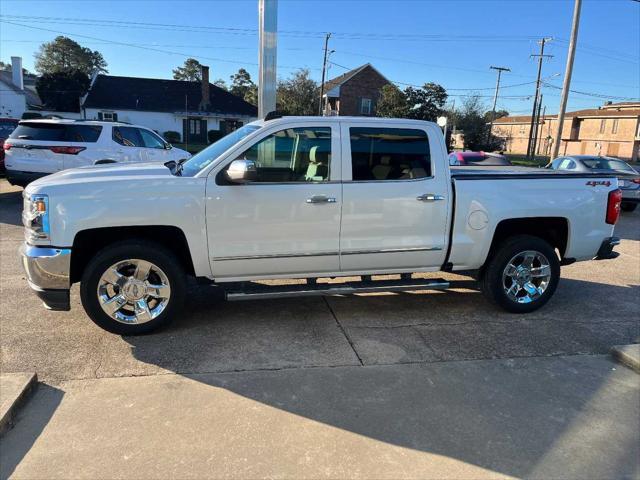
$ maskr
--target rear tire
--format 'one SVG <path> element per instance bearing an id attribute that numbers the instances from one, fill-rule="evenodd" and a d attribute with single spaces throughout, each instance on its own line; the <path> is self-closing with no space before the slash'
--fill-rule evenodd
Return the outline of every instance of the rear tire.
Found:
<path id="1" fill-rule="evenodd" d="M 627 212 L 632 212 L 636 209 L 637 205 L 637 203 L 623 202 L 621 204 L 621 210 Z"/>
<path id="2" fill-rule="evenodd" d="M 506 239 L 491 256 L 485 265 L 480 280 L 480 288 L 487 299 L 512 313 L 526 313 L 534 311 L 546 304 L 556 290 L 560 276 L 560 262 L 552 246 L 544 240 L 538 237 L 527 235 L 520 235 Z"/>
<path id="3" fill-rule="evenodd" d="M 141 240 L 132 240 L 111 244 L 100 251 L 89 261 L 82 275 L 80 290 L 82 304 L 89 317 L 100 327 L 112 333 L 123 335 L 136 335 L 148 333 L 170 323 L 182 309 L 186 291 L 186 278 L 184 270 L 180 262 L 171 252 L 161 245 Z"/>

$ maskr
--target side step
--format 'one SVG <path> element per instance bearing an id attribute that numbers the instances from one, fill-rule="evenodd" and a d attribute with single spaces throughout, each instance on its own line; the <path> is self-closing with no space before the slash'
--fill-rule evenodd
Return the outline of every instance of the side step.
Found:
<path id="1" fill-rule="evenodd" d="M 226 293 L 227 301 L 253 300 L 262 299 L 296 297 L 334 295 L 345 295 L 362 293 L 390 292 L 424 290 L 441 290 L 449 288 L 449 282 L 443 279 L 420 279 L 382 280 L 363 282 L 348 282 L 337 284 L 322 283 L 308 284 L 268 285 L 251 282 L 247 282 L 241 290 L 229 289 Z"/>

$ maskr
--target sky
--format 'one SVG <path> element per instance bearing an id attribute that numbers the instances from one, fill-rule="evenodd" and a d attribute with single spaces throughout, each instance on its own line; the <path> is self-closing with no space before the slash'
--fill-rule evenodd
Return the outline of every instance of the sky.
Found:
<path id="1" fill-rule="evenodd" d="M 547 85 L 541 90 L 547 113 L 557 113 L 567 54 L 574 0 L 278 0 L 278 75 L 283 79 L 299 68 L 308 68 L 313 78 L 320 81 L 325 33 L 331 32 L 328 79 L 368 62 L 400 87 L 434 82 L 444 86 L 457 107 L 471 95 L 480 95 L 490 109 L 497 75 L 489 66 L 510 67 L 503 75 L 497 109 L 506 109 L 514 115 L 531 113 L 538 61 L 530 55 L 539 53 L 539 39 L 550 38 L 544 53 L 554 56 L 543 61 L 542 76 Z M 211 67 L 211 79 L 226 79 L 240 68 L 245 68 L 257 79 L 258 35 L 258 0 L 182 0 L 48 0 L 0 0 L 0 61 L 9 62 L 11 56 L 22 56 L 25 69 L 34 70 L 34 55 L 39 45 L 61 34 L 103 54 L 110 74 L 171 79 L 173 69 L 190 56 Z M 640 98 L 640 3 L 636 0 L 584 0 L 572 84 L 568 110 L 595 108 L 608 100 L 625 101 Z"/>

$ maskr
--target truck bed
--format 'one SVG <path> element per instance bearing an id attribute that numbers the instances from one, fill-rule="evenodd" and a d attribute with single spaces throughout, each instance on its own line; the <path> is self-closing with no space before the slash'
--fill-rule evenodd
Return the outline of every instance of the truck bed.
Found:
<path id="1" fill-rule="evenodd" d="M 499 179 L 529 179 L 533 178 L 554 179 L 581 178 L 615 178 L 615 174 L 591 173 L 561 171 L 549 169 L 520 166 L 451 166 L 451 177 L 457 180 L 476 180 Z"/>

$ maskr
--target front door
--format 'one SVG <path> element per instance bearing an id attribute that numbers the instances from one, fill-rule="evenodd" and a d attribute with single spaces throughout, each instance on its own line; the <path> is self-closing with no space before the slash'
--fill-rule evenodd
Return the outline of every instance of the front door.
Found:
<path id="1" fill-rule="evenodd" d="M 128 127 L 114 126 L 112 130 L 112 138 L 116 145 L 114 159 L 119 162 L 142 162 L 147 160 L 143 141 L 139 129 L 134 127 Z"/>
<path id="2" fill-rule="evenodd" d="M 430 136 L 436 153 L 442 148 L 434 131 L 431 135 L 421 126 L 410 128 L 398 128 L 392 123 L 386 124 L 356 123 L 342 125 L 343 177 L 343 205 L 340 243 L 342 272 L 351 272 L 436 269 L 441 267 L 446 255 L 449 184 L 444 158 L 432 162 Z"/>
<path id="3" fill-rule="evenodd" d="M 299 274 L 339 272 L 339 236 L 341 203 L 340 160 L 337 128 L 319 121 L 309 125 L 289 128 L 278 126 L 266 131 L 252 146 L 233 154 L 217 169 L 212 172 L 207 181 L 207 225 L 209 248 L 213 274 L 217 278 L 245 278 L 259 276 L 293 276 Z M 232 184 L 225 176 L 226 167 L 235 159 L 245 159 L 255 161 L 258 171 L 256 181 L 244 184 Z"/>

